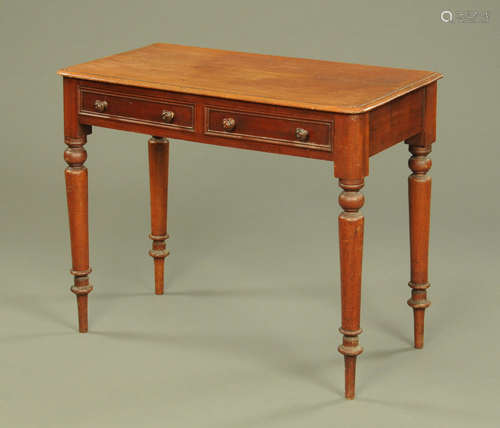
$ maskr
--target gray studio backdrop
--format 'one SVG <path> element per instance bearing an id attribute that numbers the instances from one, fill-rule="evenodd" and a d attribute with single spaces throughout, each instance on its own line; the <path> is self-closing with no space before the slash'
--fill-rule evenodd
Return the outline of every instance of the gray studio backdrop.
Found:
<path id="1" fill-rule="evenodd" d="M 367 2 L 301 1 L 27 1 L 1 0 L 0 4 L 1 84 L 0 231 L 0 427 L 128 427 L 147 426 L 198 427 L 255 427 L 388 426 L 498 426 L 499 367 L 498 312 L 499 212 L 499 26 L 500 10 L 496 1 L 389 1 Z M 63 173 L 62 86 L 57 69 L 158 41 L 242 51 L 438 71 L 446 75 L 438 84 L 438 135 L 432 156 L 433 195 L 431 231 L 431 307 L 428 311 L 425 350 L 412 350 L 411 311 L 405 303 L 410 293 L 407 218 L 407 149 L 404 143 L 372 158 L 365 190 L 366 228 L 361 341 L 365 351 L 358 361 L 358 397 L 353 403 L 343 400 L 343 361 L 335 349 L 340 342 L 339 274 L 337 240 L 338 188 L 329 162 L 244 151 L 174 140 L 171 155 L 169 222 L 171 256 L 167 260 L 167 295 L 154 297 L 150 248 L 146 136 L 96 128 L 87 143 L 90 195 L 92 293 L 89 300 L 90 334 L 77 334 L 75 298 L 69 290 L 71 275 Z M 442 10 L 463 11 L 490 11 L 489 23 L 442 22 Z"/>

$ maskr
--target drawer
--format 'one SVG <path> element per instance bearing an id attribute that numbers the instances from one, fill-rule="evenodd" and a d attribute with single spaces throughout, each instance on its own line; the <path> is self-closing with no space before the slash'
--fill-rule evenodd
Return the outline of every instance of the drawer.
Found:
<path id="1" fill-rule="evenodd" d="M 136 123 L 141 123 L 171 128 L 194 129 L 194 104 L 184 103 L 157 98 L 148 98 L 140 96 L 130 95 L 86 88 L 82 87 L 80 91 L 80 114 L 96 117 L 95 116 Z"/>
<path id="2" fill-rule="evenodd" d="M 271 114 L 256 112 L 205 106 L 205 135 L 222 135 L 229 138 L 241 139 L 283 145 L 293 146 L 325 151 L 331 151 L 333 136 L 333 121 L 322 121 L 297 118 L 279 114 Z"/>

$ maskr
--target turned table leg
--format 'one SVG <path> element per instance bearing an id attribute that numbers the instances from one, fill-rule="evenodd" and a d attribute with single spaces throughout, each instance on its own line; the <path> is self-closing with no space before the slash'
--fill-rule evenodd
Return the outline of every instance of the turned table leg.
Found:
<path id="1" fill-rule="evenodd" d="M 338 349 L 340 353 L 344 355 L 345 365 L 345 397 L 353 400 L 355 393 L 355 376 L 357 356 L 362 353 L 363 349 L 359 344 L 358 335 L 362 332 L 360 325 L 361 283 L 364 219 L 359 210 L 364 204 L 364 196 L 360 191 L 364 184 L 363 179 L 352 180 L 340 179 L 339 184 L 343 190 L 339 197 L 339 203 L 343 210 L 339 216 L 339 232 L 341 283 L 342 323 L 340 331 L 343 336 L 343 342 Z"/>
<path id="2" fill-rule="evenodd" d="M 168 188 L 169 145 L 168 138 L 153 137 L 148 141 L 149 163 L 150 185 L 151 219 L 151 227 L 152 233 L 148 236 L 153 240 L 152 249 L 148 252 L 154 258 L 155 294 L 160 295 L 164 293 L 164 262 L 169 253 L 166 249 L 166 240 L 169 236 L 167 233 L 167 210 Z"/>
<path id="3" fill-rule="evenodd" d="M 87 153 L 83 146 L 86 142 L 86 136 L 75 138 L 66 137 L 65 142 L 68 146 L 64 153 L 64 158 L 68 165 L 65 172 L 66 189 L 69 219 L 72 259 L 72 267 L 71 272 L 74 277 L 74 284 L 71 288 L 72 292 L 76 294 L 77 299 L 79 326 L 79 332 L 88 332 L 88 322 L 87 307 L 88 295 L 93 289 L 89 282 L 89 275 L 91 271 L 89 264 L 88 216 L 88 177 L 87 168 L 83 165 L 87 158 Z"/>
<path id="4" fill-rule="evenodd" d="M 409 201 L 411 278 L 409 285 L 412 289 L 411 297 L 408 301 L 408 305 L 413 308 L 414 316 L 414 348 L 422 348 L 424 340 L 424 317 L 425 309 L 431 305 L 427 298 L 427 289 L 430 285 L 428 281 L 428 259 L 430 216 L 431 186 L 431 177 L 426 174 L 431 169 L 432 161 L 427 157 L 431 150 L 431 145 L 423 146 L 409 145 L 409 150 L 412 155 L 409 161 L 409 166 L 413 173 L 408 178 Z"/>

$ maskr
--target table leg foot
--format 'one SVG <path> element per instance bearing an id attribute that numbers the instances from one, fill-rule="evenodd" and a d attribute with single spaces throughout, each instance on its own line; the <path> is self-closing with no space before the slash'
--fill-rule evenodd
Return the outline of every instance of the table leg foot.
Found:
<path id="1" fill-rule="evenodd" d="M 423 348 L 424 338 L 424 321 L 425 309 L 413 309 L 414 321 L 414 346 L 417 350 Z"/>
<path id="2" fill-rule="evenodd" d="M 355 332 L 350 332 L 340 329 L 340 330 L 344 335 L 343 343 L 338 349 L 340 353 L 344 355 L 345 375 L 345 399 L 354 399 L 355 395 L 355 388 L 356 366 L 357 356 L 362 353 L 363 349 L 359 344 L 358 334 L 361 333 L 361 329 Z"/>
<path id="3" fill-rule="evenodd" d="M 155 290 L 155 295 L 160 295 L 164 294 L 164 272 L 165 258 L 169 255 L 169 251 L 166 249 L 166 245 L 165 240 L 168 239 L 168 235 L 161 236 L 161 239 L 155 239 L 157 236 L 150 234 L 150 237 L 153 241 L 152 248 L 153 249 L 149 251 L 149 255 L 154 258 L 154 268 Z"/>
<path id="4" fill-rule="evenodd" d="M 76 294 L 78 312 L 79 330 L 80 333 L 88 333 L 88 295 L 92 289 L 92 285 L 82 286 L 74 286 L 70 289 Z M 88 283 L 88 277 L 87 280 Z"/>
<path id="5" fill-rule="evenodd" d="M 356 366 L 356 362 L 357 356 L 344 356 L 345 370 L 345 399 L 354 399 L 355 395 L 355 382 Z"/>

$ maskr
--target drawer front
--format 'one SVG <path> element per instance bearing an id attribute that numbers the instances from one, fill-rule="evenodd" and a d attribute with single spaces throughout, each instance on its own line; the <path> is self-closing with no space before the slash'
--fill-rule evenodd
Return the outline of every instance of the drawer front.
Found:
<path id="1" fill-rule="evenodd" d="M 182 103 L 175 101 L 109 92 L 107 91 L 95 90 L 91 88 L 81 88 L 80 95 L 80 114 L 107 118 L 136 123 L 141 123 L 171 128 L 180 128 L 194 130 L 194 104 Z"/>
<path id="2" fill-rule="evenodd" d="M 230 138 L 250 140 L 261 142 L 300 147 L 331 152 L 333 137 L 333 121 L 323 121 L 295 118 L 273 114 L 228 109 L 206 106 L 205 111 L 205 135 L 222 135 Z"/>

